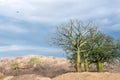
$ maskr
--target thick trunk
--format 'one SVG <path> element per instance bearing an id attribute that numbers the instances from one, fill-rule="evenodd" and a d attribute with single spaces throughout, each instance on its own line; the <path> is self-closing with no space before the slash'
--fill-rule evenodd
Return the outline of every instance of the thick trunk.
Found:
<path id="1" fill-rule="evenodd" d="M 77 72 L 80 72 L 81 71 L 80 62 L 81 64 L 80 57 L 80 49 L 78 47 L 77 56 L 77 68 L 76 66 Z"/>
<path id="2" fill-rule="evenodd" d="M 103 64 L 102 62 L 98 61 L 97 66 L 99 72 L 103 72 L 104 71 Z"/>
<path id="3" fill-rule="evenodd" d="M 85 59 L 84 66 L 86 72 L 90 71 L 89 70 L 89 66 L 88 61 L 89 60 Z"/>

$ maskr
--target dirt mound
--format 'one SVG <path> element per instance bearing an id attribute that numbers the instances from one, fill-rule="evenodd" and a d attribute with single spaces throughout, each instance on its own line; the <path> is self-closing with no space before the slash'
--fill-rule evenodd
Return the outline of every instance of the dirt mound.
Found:
<path id="1" fill-rule="evenodd" d="M 52 80 L 50 78 L 39 76 L 41 75 L 29 74 L 25 74 L 27 75 L 14 76 L 8 76 L 0 80 Z"/>
<path id="2" fill-rule="evenodd" d="M 69 73 L 58 76 L 52 79 L 53 80 L 120 80 L 120 73 L 110 73 L 106 72 L 104 73 L 100 73 L 94 72 L 96 73 L 88 72 L 85 72 L 81 73 Z"/>
<path id="3" fill-rule="evenodd" d="M 51 78 L 41 76 L 41 75 L 32 74 L 28 74 L 17 76 L 6 76 L 5 78 L 1 79 L 0 80 L 120 80 L 120 73 L 110 73 L 106 72 L 104 73 L 90 72 L 84 72 L 80 73 L 69 73 L 63 74 L 51 79 Z"/>

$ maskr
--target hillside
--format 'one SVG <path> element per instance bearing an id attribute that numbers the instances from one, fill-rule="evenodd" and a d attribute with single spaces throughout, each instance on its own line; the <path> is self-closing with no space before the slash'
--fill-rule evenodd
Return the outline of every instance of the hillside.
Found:
<path id="1" fill-rule="evenodd" d="M 0 61 L 0 72 L 5 73 L 3 74 L 11 76 L 16 75 L 14 76 L 25 74 L 37 74 L 47 77 L 54 77 L 60 74 L 66 73 L 69 72 L 74 71 L 74 69 L 72 65 L 71 65 L 67 59 L 63 58 L 59 58 L 51 56 L 46 57 L 46 56 L 30 55 L 26 56 L 17 57 L 9 58 L 5 58 L 1 60 Z M 15 67 L 17 68 L 19 69 L 15 69 Z"/>
<path id="2" fill-rule="evenodd" d="M 89 77 L 99 76 L 104 77 L 102 78 L 107 78 L 107 76 L 110 76 L 114 78 L 114 77 L 116 78 L 119 76 L 120 76 L 120 61 L 118 60 L 116 60 L 110 63 L 104 63 L 105 71 L 107 72 L 103 73 L 97 73 L 92 71 L 96 71 L 95 66 L 94 64 L 90 65 L 89 68 L 90 66 L 90 71 L 92 72 L 88 73 L 83 73 L 85 72 L 79 73 L 72 73 L 75 72 L 74 66 L 72 66 L 72 64 L 65 58 L 59 58 L 51 56 L 47 56 L 31 55 L 27 55 L 29 56 L 24 56 L 9 58 L 5 58 L 0 60 L 0 70 L 1 74 L 0 75 L 1 77 L 5 76 L 5 78 L 10 78 L 8 79 L 4 79 L 7 80 L 24 80 L 23 78 L 25 78 L 25 80 L 28 80 L 28 78 L 30 78 L 30 79 L 29 80 L 45 80 L 43 79 L 48 80 L 50 80 L 50 78 L 53 78 L 53 80 L 64 80 L 68 79 L 69 76 L 73 76 L 73 78 L 76 77 L 75 79 L 77 79 L 78 75 L 80 78 L 78 78 L 84 80 L 88 80 L 88 79 Z M 41 79 L 36 79 L 36 77 L 39 78 L 43 78 Z M 95 80 L 100 80 L 98 79 L 95 77 L 95 78 Z M 69 80 L 75 80 L 71 78 L 70 78 Z M 64 79 L 60 78 L 63 76 Z M 114 80 L 118 80 L 118 79 L 112 79 Z M 112 72 L 113 73 L 108 73 L 108 72 Z M 94 80 L 94 79 L 89 79 L 90 80 Z M 101 78 L 101 80 L 105 80 L 103 79 Z M 85 69 L 81 70 L 84 71 L 84 70 Z M 29 77 L 34 77 L 32 78 Z M 109 80 L 111 79 L 106 79 Z M 116 77 L 114 76 L 116 75 Z M 84 77 L 86 78 L 83 78 Z"/>

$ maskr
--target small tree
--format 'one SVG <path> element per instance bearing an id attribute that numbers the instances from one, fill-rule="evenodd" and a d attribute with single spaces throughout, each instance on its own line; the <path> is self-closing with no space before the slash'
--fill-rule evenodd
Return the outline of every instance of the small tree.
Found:
<path id="1" fill-rule="evenodd" d="M 89 56 L 89 61 L 93 62 L 91 63 L 96 63 L 97 64 L 97 68 L 99 72 L 105 71 L 104 70 L 103 63 L 106 62 L 110 61 L 117 58 L 118 57 L 120 57 L 116 55 L 118 55 L 118 51 L 115 42 L 114 44 L 114 40 L 111 36 L 107 36 L 107 35 L 100 32 L 99 32 L 94 36 L 90 36 L 91 38 L 90 37 L 91 41 L 90 39 L 89 44 L 91 47 L 91 48 Z"/>
<path id="2" fill-rule="evenodd" d="M 57 28 L 56 35 L 53 39 L 54 44 L 55 44 L 63 48 L 66 53 L 69 53 L 76 54 L 76 62 L 75 60 L 76 64 L 76 68 L 77 72 L 80 72 L 81 70 L 81 66 L 80 68 L 81 64 L 81 59 L 82 61 L 81 57 L 81 53 L 83 53 L 87 51 L 86 49 L 85 51 L 83 47 L 86 45 L 88 39 L 87 38 L 88 33 L 89 35 L 89 30 L 95 26 L 96 25 L 90 24 L 92 23 L 85 24 L 82 22 L 77 20 L 73 21 L 73 20 L 69 22 L 70 23 L 59 25 Z"/>
<path id="3" fill-rule="evenodd" d="M 34 57 L 30 58 L 30 60 L 28 62 L 28 64 L 34 65 L 35 64 L 41 64 L 42 62 L 42 60 L 41 59 L 36 57 Z"/>

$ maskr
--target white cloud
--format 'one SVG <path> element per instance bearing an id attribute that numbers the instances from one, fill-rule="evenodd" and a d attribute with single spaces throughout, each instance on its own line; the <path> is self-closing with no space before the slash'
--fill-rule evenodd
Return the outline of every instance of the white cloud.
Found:
<path id="1" fill-rule="evenodd" d="M 109 19 L 105 18 L 101 20 L 101 23 L 106 25 L 107 24 L 111 24 L 112 23 Z"/>
<path id="2" fill-rule="evenodd" d="M 1 0 L 0 5 L 0 14 L 3 15 L 15 18 L 19 20 L 25 20 L 33 22 L 48 22 L 52 23 L 56 22 L 65 21 L 63 20 L 74 18 L 87 19 L 95 17 L 97 18 L 102 17 L 109 15 L 111 15 L 115 9 L 114 14 L 116 11 L 117 13 L 119 8 L 117 6 L 113 6 L 113 9 L 112 7 L 111 5 L 113 0 L 109 0 L 109 2 L 104 0 L 72 0 L 67 1 L 63 0 Z M 117 1 L 114 1 L 114 3 L 117 3 Z"/>
<path id="3" fill-rule="evenodd" d="M 29 51 L 29 50 L 42 52 L 43 54 L 44 52 L 47 53 L 45 52 L 49 53 L 53 53 L 51 52 L 56 53 L 63 51 L 62 50 L 57 48 L 43 47 L 35 46 L 21 45 L 11 45 L 7 46 L 0 46 L 0 52 L 4 52 L 13 51 Z"/>
<path id="4" fill-rule="evenodd" d="M 109 28 L 116 31 L 120 31 L 120 23 L 118 24 L 114 24 Z"/>
<path id="5" fill-rule="evenodd" d="M 27 30 L 22 28 L 18 26 L 12 25 L 8 25 L 2 24 L 4 25 L 0 25 L 0 30 L 9 32 L 16 33 L 22 33 L 29 32 Z"/>

